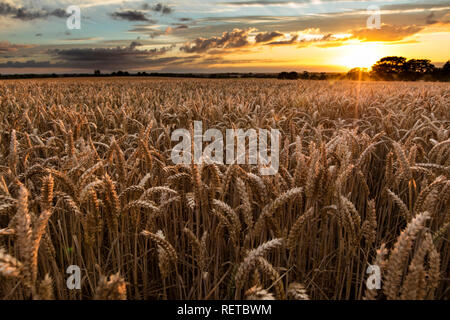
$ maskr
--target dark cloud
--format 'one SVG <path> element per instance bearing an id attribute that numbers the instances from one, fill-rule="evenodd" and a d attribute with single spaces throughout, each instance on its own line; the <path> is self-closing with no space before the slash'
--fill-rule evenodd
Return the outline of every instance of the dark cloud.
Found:
<path id="1" fill-rule="evenodd" d="M 144 12 L 137 10 L 127 10 L 123 11 L 117 11 L 110 14 L 114 19 L 126 20 L 129 21 L 144 21 L 149 22 L 150 20 L 145 14 Z"/>
<path id="2" fill-rule="evenodd" d="M 225 32 L 219 37 L 215 36 L 208 38 L 198 38 L 191 42 L 187 43 L 180 48 L 180 50 L 189 53 L 201 53 L 205 52 L 216 55 L 225 54 L 232 48 L 234 53 L 238 51 L 241 53 L 252 48 L 263 45 L 270 46 L 293 45 L 298 45 L 299 48 L 314 45 L 325 47 L 340 46 L 346 41 L 352 38 L 352 36 L 344 37 L 337 37 L 331 33 L 321 34 L 319 29 L 305 29 L 301 31 L 291 33 L 290 38 L 281 38 L 285 35 L 278 31 L 268 31 L 256 33 L 255 41 L 249 41 L 251 32 L 258 31 L 252 27 L 246 30 L 235 29 L 231 32 Z M 270 41 L 275 39 L 277 41 Z"/>
<path id="3" fill-rule="evenodd" d="M 24 62 L 8 61 L 4 63 L 0 63 L 0 68 L 48 68 L 54 66 L 48 61 L 37 62 L 34 60 L 29 60 Z"/>
<path id="4" fill-rule="evenodd" d="M 104 48 L 62 49 L 53 49 L 48 52 L 59 58 L 69 61 L 118 61 L 118 59 L 141 58 L 145 58 L 152 56 L 161 55 L 169 51 L 169 48 L 165 47 L 157 49 L 157 48 L 145 50 L 137 50 L 136 47 L 142 45 L 139 43 L 134 41 L 127 47 Z"/>
<path id="5" fill-rule="evenodd" d="M 248 42 L 248 35 L 251 29 L 245 30 L 235 29 L 230 32 L 225 32 L 219 37 L 212 37 L 207 39 L 203 38 L 197 38 L 192 42 L 186 44 L 179 49 L 188 53 L 198 53 L 205 52 L 211 49 L 224 48 L 239 48 L 247 46 L 251 43 Z"/>
<path id="6" fill-rule="evenodd" d="M 267 42 L 275 39 L 279 37 L 283 36 L 283 34 L 277 31 L 272 31 L 274 32 L 264 32 L 258 33 L 255 37 L 255 39 L 256 43 Z"/>
<path id="7" fill-rule="evenodd" d="M 54 17 L 63 18 L 69 16 L 64 10 L 59 8 L 55 9 L 31 9 L 24 7 L 17 7 L 4 2 L 0 2 L 0 16 L 6 16 L 11 18 L 25 21 L 39 19 L 44 19 L 52 16 Z"/>
<path id="8" fill-rule="evenodd" d="M 170 7 L 161 3 L 157 3 L 157 4 L 152 6 L 146 3 L 142 5 L 142 9 L 145 10 L 149 10 L 163 14 L 169 14 L 173 12 L 173 9 Z"/>
<path id="9" fill-rule="evenodd" d="M 293 44 L 297 41 L 298 37 L 298 35 L 297 34 L 293 34 L 292 36 L 291 34 L 291 39 L 286 40 L 274 41 L 268 43 L 266 44 L 272 46 L 285 45 L 289 45 Z"/>
<path id="10" fill-rule="evenodd" d="M 65 10 L 59 8 L 52 10 L 50 14 L 53 16 L 61 18 L 68 17 L 69 15 L 67 14 Z"/>
<path id="11" fill-rule="evenodd" d="M 336 36 L 330 33 L 326 34 L 321 37 L 309 39 L 302 39 L 298 42 L 298 46 L 299 48 L 306 47 L 313 45 L 317 47 L 324 48 L 337 47 L 342 46 L 345 42 L 346 41 L 352 38 L 352 36 L 345 37 L 341 38 L 336 38 Z"/>
<path id="12" fill-rule="evenodd" d="M 61 61 L 57 62 L 29 60 L 24 62 L 16 61 L 8 61 L 0 64 L 0 68 L 17 68 L 21 69 L 28 68 L 43 68 L 47 69 L 56 68 L 60 69 L 65 68 L 84 70 L 90 70 L 97 69 L 113 71 L 122 70 L 144 70 L 150 67 L 169 67 L 173 65 L 185 64 L 194 61 L 194 58 L 166 57 L 147 59 L 144 61 L 132 61 L 128 60 L 112 64 L 104 64 L 90 61 L 82 64 L 77 62 L 69 61 Z"/>
<path id="13" fill-rule="evenodd" d="M 36 37 L 40 37 L 44 34 L 40 33 L 36 33 L 35 35 Z"/>
<path id="14" fill-rule="evenodd" d="M 19 50 L 19 49 L 30 48 L 34 47 L 34 45 L 20 44 L 13 44 L 8 41 L 4 41 L 0 42 L 0 54 L 3 54 L 9 52 L 15 52 Z"/>
<path id="15" fill-rule="evenodd" d="M 354 37 L 362 41 L 366 41 L 370 42 L 377 41 L 398 41 L 413 35 L 423 30 L 425 28 L 422 26 L 401 26 L 389 25 L 385 24 L 387 25 L 382 25 L 380 29 L 375 29 L 363 28 L 350 31 Z"/>
<path id="16" fill-rule="evenodd" d="M 129 48 L 132 49 L 134 49 L 139 46 L 143 46 L 141 45 L 143 44 L 137 41 L 132 41 L 130 44 Z"/>
<path id="17" fill-rule="evenodd" d="M 63 49 L 52 49 L 47 52 L 55 58 L 55 64 L 60 66 L 82 69 L 99 68 L 111 70 L 128 69 L 133 69 L 155 64 L 155 61 L 171 61 L 172 58 L 155 58 L 163 55 L 172 49 L 172 46 L 142 50 L 135 49 L 142 45 L 140 42 L 134 41 L 128 46 L 109 48 L 85 48 Z"/>

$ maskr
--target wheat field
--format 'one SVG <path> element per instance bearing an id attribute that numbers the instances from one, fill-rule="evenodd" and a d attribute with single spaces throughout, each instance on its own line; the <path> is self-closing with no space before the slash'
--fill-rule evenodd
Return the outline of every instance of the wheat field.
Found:
<path id="1" fill-rule="evenodd" d="M 445 83 L 289 81 L 256 79 L 211 80 L 207 79 L 103 79 L 25 80 L 0 81 L 0 299 L 322 299 L 448 299 L 450 295 L 450 231 L 450 85 Z M 208 164 L 174 165 L 169 155 L 175 143 L 171 140 L 171 132 L 178 128 L 191 128 L 194 120 L 202 121 L 204 128 L 275 128 L 281 131 L 280 166 L 277 175 L 261 176 L 256 165 L 230 165 Z M 382 289 L 369 291 L 366 286 L 368 265 L 380 266 Z M 75 265 L 81 269 L 80 289 L 69 290 L 67 267 Z"/>

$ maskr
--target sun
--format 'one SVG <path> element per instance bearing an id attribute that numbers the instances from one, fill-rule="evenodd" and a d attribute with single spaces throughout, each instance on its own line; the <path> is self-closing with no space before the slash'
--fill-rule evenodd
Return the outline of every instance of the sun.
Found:
<path id="1" fill-rule="evenodd" d="M 339 59 L 339 64 L 348 68 L 357 68 L 355 67 L 364 68 L 370 68 L 383 56 L 380 51 L 379 45 L 375 44 L 365 44 L 360 44 L 350 45 L 346 46 L 342 54 Z"/>

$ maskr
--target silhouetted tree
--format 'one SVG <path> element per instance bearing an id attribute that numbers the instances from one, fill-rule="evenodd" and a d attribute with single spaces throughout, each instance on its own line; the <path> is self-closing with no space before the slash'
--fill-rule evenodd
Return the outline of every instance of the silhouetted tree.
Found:
<path id="1" fill-rule="evenodd" d="M 410 80 L 415 81 L 420 79 L 431 80 L 442 78 L 443 69 L 437 70 L 435 66 L 427 59 L 413 59 L 407 60 L 403 57 L 398 57 L 392 56 L 390 57 L 385 57 L 381 59 L 373 66 L 370 74 L 372 78 L 379 80 Z"/>
<path id="2" fill-rule="evenodd" d="M 298 73 L 296 72 L 290 72 L 288 75 L 288 79 L 293 80 L 295 80 L 299 78 L 298 75 Z"/>
<path id="3" fill-rule="evenodd" d="M 437 68 L 434 73 L 434 77 L 438 80 L 443 81 L 450 81 L 450 60 L 444 64 L 442 68 Z"/>
<path id="4" fill-rule="evenodd" d="M 298 73 L 296 72 L 288 72 L 290 73 L 285 72 L 281 72 L 278 76 L 278 79 L 284 79 L 295 80 L 299 78 Z"/>
<path id="5" fill-rule="evenodd" d="M 428 74 L 432 74 L 435 69 L 435 65 L 431 64 L 430 60 L 424 59 L 411 59 L 406 62 L 404 66 L 404 70 L 402 74 L 402 79 L 408 80 L 412 80 L 414 81 L 419 79 Z"/>
<path id="6" fill-rule="evenodd" d="M 94 73 L 95 76 L 99 76 L 101 73 L 101 71 L 99 70 L 95 70 Z"/>
<path id="7" fill-rule="evenodd" d="M 381 59 L 373 66 L 372 65 L 372 70 L 371 74 L 374 78 L 378 79 L 387 80 L 394 80 L 399 78 L 399 76 L 405 71 L 406 58 L 402 57 L 391 56 L 385 57 Z"/>
<path id="8" fill-rule="evenodd" d="M 128 76 L 129 74 L 129 72 L 125 71 L 121 71 L 121 70 L 117 72 L 116 75 L 119 76 Z"/>
<path id="9" fill-rule="evenodd" d="M 287 79 L 287 77 L 288 73 L 286 72 L 282 72 L 278 74 L 278 79 Z"/>
<path id="10" fill-rule="evenodd" d="M 302 79 L 309 79 L 309 72 L 305 71 L 304 71 L 301 76 Z"/>
<path id="11" fill-rule="evenodd" d="M 407 61 L 406 66 L 407 71 L 413 72 L 415 73 L 424 74 L 432 72 L 435 68 L 435 66 L 427 59 L 411 59 Z"/>

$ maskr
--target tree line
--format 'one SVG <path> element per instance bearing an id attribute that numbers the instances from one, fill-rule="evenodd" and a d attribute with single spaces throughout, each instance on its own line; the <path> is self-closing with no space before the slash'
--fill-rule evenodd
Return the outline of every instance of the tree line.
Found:
<path id="1" fill-rule="evenodd" d="M 403 57 L 389 56 L 381 59 L 375 64 L 372 67 L 370 72 L 364 68 L 356 68 L 352 69 L 347 73 L 346 77 L 353 80 L 361 79 L 362 80 L 407 81 L 416 81 L 420 80 L 431 81 L 450 81 L 450 60 L 445 63 L 441 68 L 439 68 L 432 64 L 430 60 L 426 59 L 407 59 Z"/>
<path id="2" fill-rule="evenodd" d="M 282 72 L 278 74 L 278 79 L 287 79 L 291 80 L 300 79 L 310 79 L 314 80 L 337 79 L 367 80 L 402 81 L 416 81 L 420 80 L 431 81 L 450 81 L 450 60 L 445 63 L 443 67 L 439 68 L 432 64 L 430 60 L 426 59 L 412 59 L 408 60 L 404 57 L 390 56 L 381 59 L 373 65 L 370 72 L 367 68 L 354 68 L 345 74 L 338 76 L 336 74 L 316 73 L 309 73 L 306 71 L 302 73 L 293 72 Z"/>

